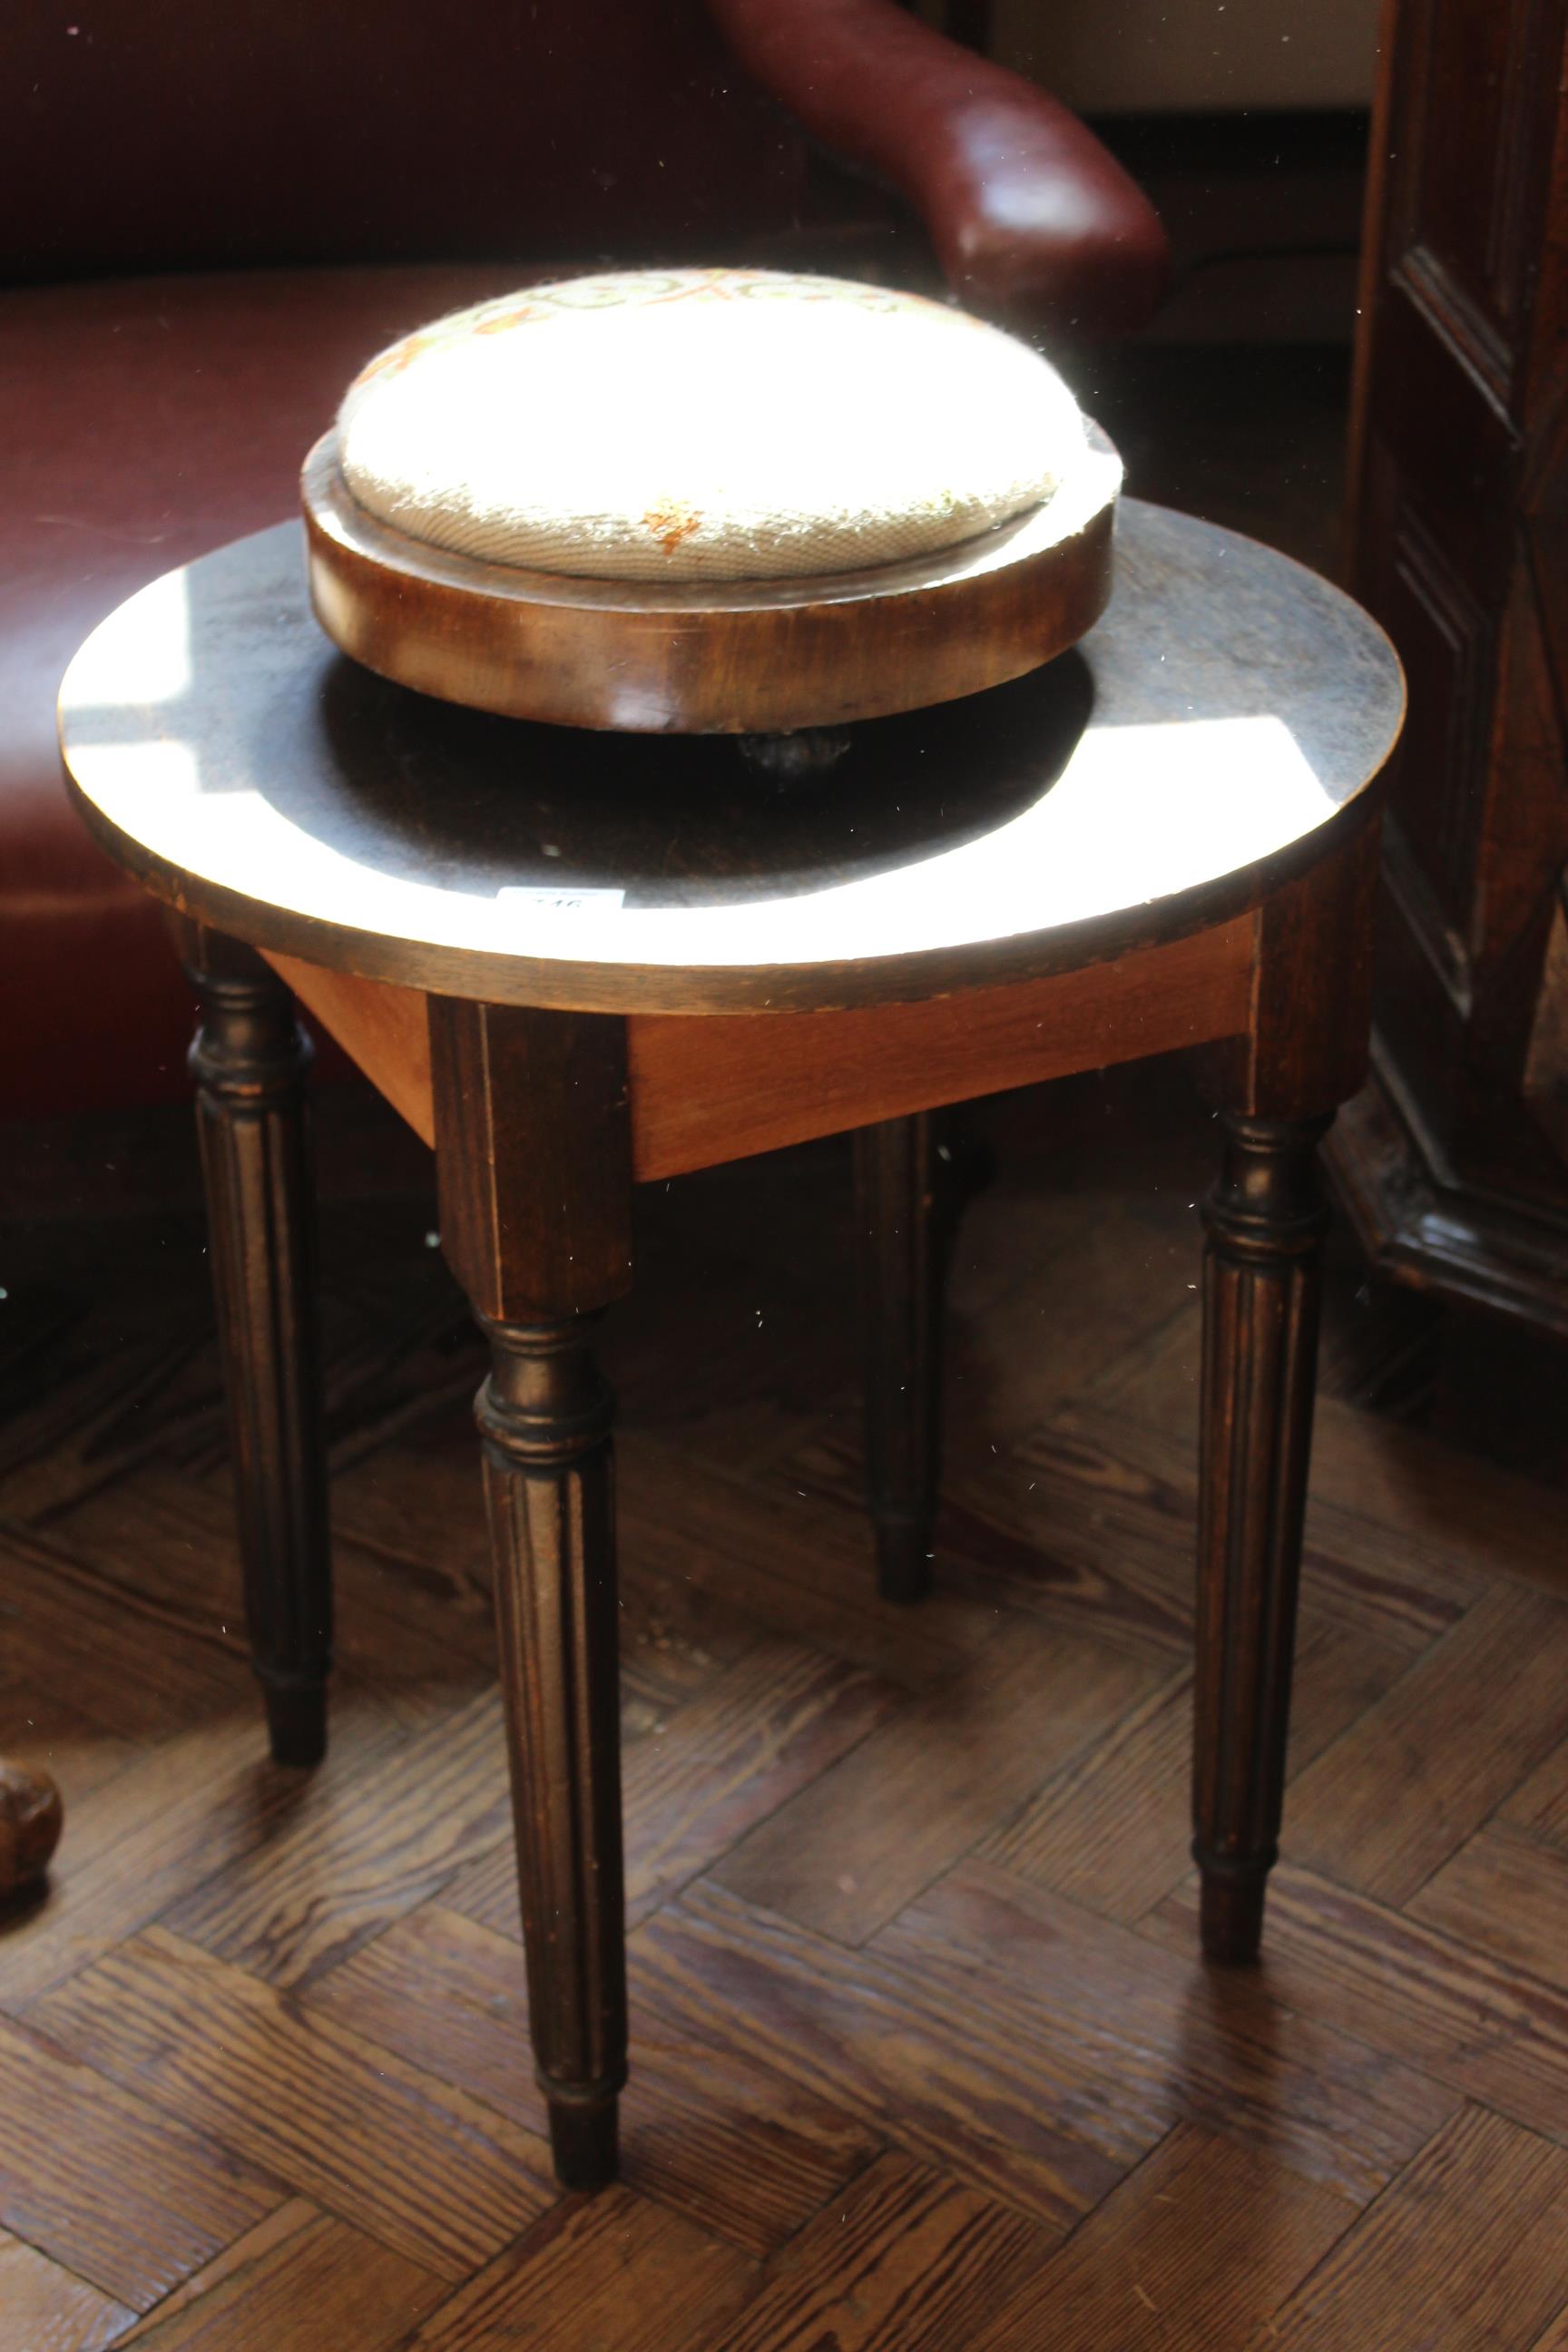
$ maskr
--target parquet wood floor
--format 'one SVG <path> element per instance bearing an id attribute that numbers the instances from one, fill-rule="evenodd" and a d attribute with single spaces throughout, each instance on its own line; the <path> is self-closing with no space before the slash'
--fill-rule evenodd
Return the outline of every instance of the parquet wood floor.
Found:
<path id="1" fill-rule="evenodd" d="M 0 1748 L 46 1756 L 65 1785 L 68 1825 L 50 1891 L 0 1931 L 0 2352 L 1052 2352 L 1353 2347 L 1356 2352 L 1542 2352 L 1568 2341 L 1568 1591 L 1559 1387 L 1500 1469 L 1444 1431 L 1440 1371 L 1454 1334 L 1418 1301 L 1373 1292 L 1344 1246 L 1332 1264 L 1287 1843 L 1260 1971 L 1218 1977 L 1198 1964 L 1185 1839 L 1197 1200 L 1210 1132 L 1179 1066 L 1152 1065 L 979 1108 L 1001 1169 L 963 1224 L 952 1286 L 951 1431 L 936 1596 L 909 1613 L 879 1605 L 858 1497 L 858 1424 L 847 1153 L 837 1144 L 746 1163 L 644 1196 L 638 1291 L 608 1334 L 623 1408 L 626 1767 L 635 2040 L 621 2186 L 595 2203 L 556 2195 L 531 2073 L 469 1401 L 480 1359 L 416 1192 L 330 1207 L 325 1256 L 342 1645 L 331 1759 L 312 1777 L 268 1766 L 237 1628 L 237 1566 L 199 1223 L 139 1219 L 33 1234 L 0 1325 Z"/>

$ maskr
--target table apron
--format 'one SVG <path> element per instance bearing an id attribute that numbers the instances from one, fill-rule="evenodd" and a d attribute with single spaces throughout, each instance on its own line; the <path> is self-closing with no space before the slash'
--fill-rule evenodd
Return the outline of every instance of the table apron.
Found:
<path id="1" fill-rule="evenodd" d="M 940 1105 L 1241 1034 L 1248 1024 L 1257 922 L 1250 913 L 1175 942 L 1053 976 L 913 1003 L 837 1011 L 751 1014 L 626 1016 L 634 1176 L 653 1181 Z M 434 1145 L 435 1127 L 426 993 L 269 953 L 267 960 L 425 1142 Z"/>

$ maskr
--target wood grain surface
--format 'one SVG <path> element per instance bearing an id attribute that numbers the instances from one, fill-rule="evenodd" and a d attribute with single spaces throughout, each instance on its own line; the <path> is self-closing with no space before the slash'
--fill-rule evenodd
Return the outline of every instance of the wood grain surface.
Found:
<path id="1" fill-rule="evenodd" d="M 1405 1904 L 1416 1894 L 1461 1837 L 1479 1826 L 1529 1772 L 1568 1734 L 1568 1607 L 1540 1595 L 1501 1588 L 1486 1594 L 1460 1624 L 1301 1779 L 1292 1802 L 1289 1844 L 1292 1856 L 1308 1864 L 1331 1863 L 1335 1877 L 1385 1900 Z M 1388 1806 L 1348 1821 L 1344 1796 L 1364 1773 L 1387 1790 Z M 1487 1696 L 1504 1690 L 1506 1705 L 1487 1704 Z"/>
<path id="2" fill-rule="evenodd" d="M 208 2273 L 187 2303 L 176 2295 L 151 2327 L 128 2337 L 151 2352 L 219 2352 L 247 2336 L 259 2342 L 289 2346 L 289 2352 L 336 2352 L 348 2341 L 360 2352 L 386 2352 L 405 2339 L 408 2325 L 442 2298 L 442 2280 L 336 2218 L 301 2205 L 289 2232 L 240 2250 L 242 2258 L 216 2276 Z"/>
<path id="3" fill-rule="evenodd" d="M 971 989 L 938 1003 L 774 1016 L 762 1032 L 753 1016 L 632 1014 L 626 1024 L 633 1176 L 648 1181 L 930 1106 L 1070 1073 L 1092 1057 L 1106 1061 L 1192 1046 L 1235 1034 L 1247 1020 L 1250 1000 L 1255 925 L 1243 916 L 1163 948 L 1138 950 L 1080 971 L 1009 988 Z M 423 992 L 316 966 L 273 951 L 267 960 L 427 1145 L 437 1140 L 427 998 Z"/>
<path id="4" fill-rule="evenodd" d="M 1341 2200 L 1233 2142 L 1185 2123 L 1179 2124 L 1052 2262 L 1009 2300 L 973 2342 L 985 2352 L 1094 2352 L 1111 2343 L 1130 2352 L 1201 2352 L 1217 2342 L 1240 2346 L 1344 2231 L 1348 2217 Z"/>
<path id="5" fill-rule="evenodd" d="M 1312 573 L 1236 534 L 1131 501 L 1119 519 L 1116 592 L 1103 618 L 1072 654 L 988 693 L 864 724 L 846 761 L 809 791 L 766 790 L 725 740 L 636 738 L 501 719 L 393 687 L 337 654 L 309 613 L 299 531 L 284 526 L 169 574 L 124 605 L 82 647 L 61 690 L 61 735 L 81 813 L 110 853 L 163 898 L 265 950 L 437 994 L 600 1012 L 761 1012 L 885 1003 L 1089 965 L 1231 919 L 1355 827 L 1401 724 L 1404 683 L 1385 640 L 1347 600 Z"/>
<path id="6" fill-rule="evenodd" d="M 1113 520 L 1121 465 L 1103 436 L 1091 427 L 1081 456 L 1048 501 L 997 529 L 932 556 L 809 580 L 666 584 L 577 579 L 451 554 L 379 520 L 356 501 L 342 478 L 335 430 L 312 449 L 301 475 L 312 606 L 338 646 L 381 676 L 454 703 L 512 718 L 587 729 L 746 735 L 841 725 L 972 694 L 1020 676 L 1073 646 L 1102 612 L 1111 587 Z"/>
<path id="7" fill-rule="evenodd" d="M 0 2231 L 0 2352 L 100 2352 L 118 2339 L 123 2340 L 137 2315 L 53 2263 L 31 2246 Z"/>
<path id="8" fill-rule="evenodd" d="M 1469 2107 L 1438 2135 L 1375 2210 L 1362 2219 L 1286 2306 L 1273 2337 L 1290 2352 L 1328 2352 L 1344 2343 L 1347 2326 L 1374 2341 L 1398 2327 L 1407 2342 L 1441 2342 L 1447 2352 L 1480 2352 L 1502 2340 L 1531 2345 L 1568 2294 L 1568 2151 L 1534 2138 L 1502 2118 Z M 1461 2269 L 1437 2252 L 1461 2212 L 1469 2257 Z"/>

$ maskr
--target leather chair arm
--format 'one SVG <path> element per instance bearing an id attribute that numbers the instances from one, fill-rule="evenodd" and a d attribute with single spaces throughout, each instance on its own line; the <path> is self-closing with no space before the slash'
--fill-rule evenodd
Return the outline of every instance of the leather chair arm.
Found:
<path id="1" fill-rule="evenodd" d="M 889 0 L 706 0 L 710 12 L 738 60 L 826 147 L 881 174 L 908 198 L 923 218 L 948 283 L 968 307 L 1022 324 L 1100 339 L 1131 331 L 1151 316 L 1164 291 L 1170 260 L 1164 230 L 1143 194 L 1086 126 L 1050 94 L 942 37 Z"/>

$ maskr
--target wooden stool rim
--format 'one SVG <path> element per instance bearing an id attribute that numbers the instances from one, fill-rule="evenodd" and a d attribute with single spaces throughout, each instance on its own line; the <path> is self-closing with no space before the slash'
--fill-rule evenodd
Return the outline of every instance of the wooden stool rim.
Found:
<path id="1" fill-rule="evenodd" d="M 1081 459 L 1049 501 L 996 530 L 935 554 L 868 570 L 784 580 L 702 583 L 607 581 L 533 571 L 450 553 L 382 522 L 355 500 L 342 473 L 335 428 L 313 447 L 301 475 L 312 605 L 337 646 L 384 677 L 444 699 L 506 717 L 622 732 L 784 732 L 872 719 L 984 690 L 1053 659 L 1080 639 L 1103 610 L 1111 590 L 1113 519 L 1122 466 L 1107 436 L 1091 427 Z"/>

